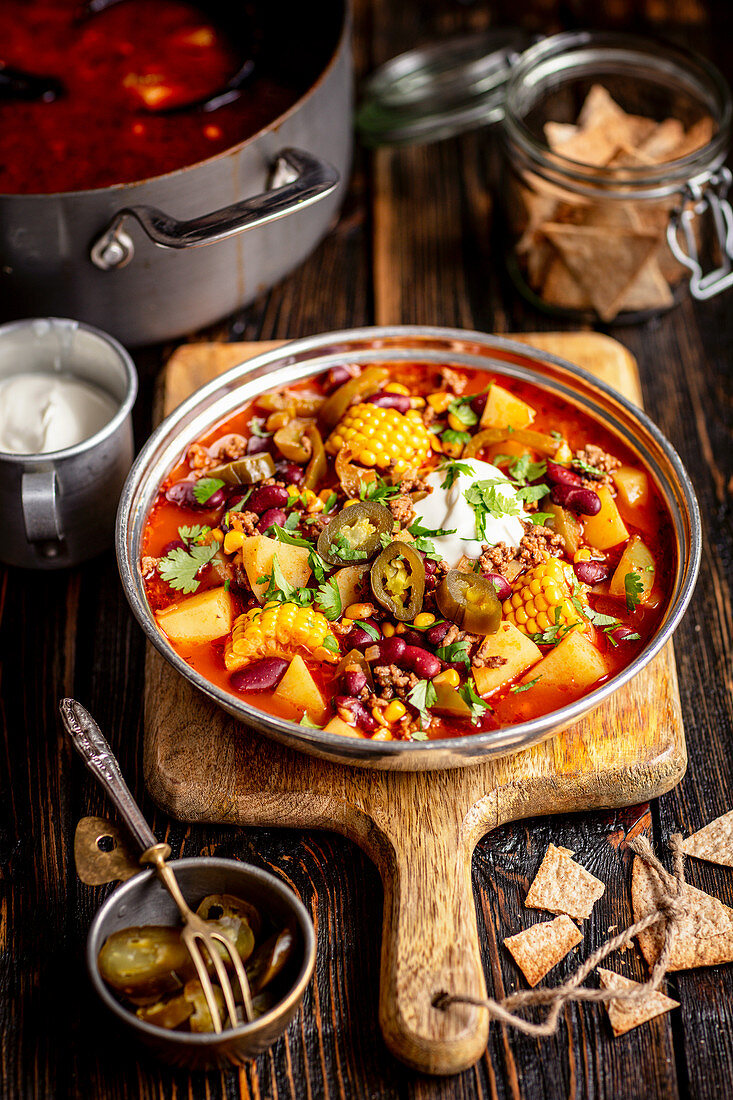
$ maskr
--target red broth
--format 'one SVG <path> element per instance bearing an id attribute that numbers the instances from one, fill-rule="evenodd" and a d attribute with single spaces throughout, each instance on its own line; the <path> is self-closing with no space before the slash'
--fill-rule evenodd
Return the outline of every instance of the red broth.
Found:
<path id="1" fill-rule="evenodd" d="M 481 732 L 531 719 L 582 696 L 626 668 L 638 655 L 658 628 L 669 598 L 675 563 L 675 542 L 670 517 L 649 475 L 649 497 L 643 506 L 627 507 L 611 483 L 611 490 L 630 539 L 637 535 L 651 552 L 655 567 L 649 600 L 629 609 L 624 600 L 609 594 L 609 581 L 584 590 L 588 605 L 594 613 L 608 616 L 637 638 L 615 644 L 612 631 L 586 623 L 586 635 L 602 658 L 606 673 L 580 693 L 569 685 L 567 699 L 554 698 L 550 706 L 540 690 L 523 687 L 521 677 L 486 698 L 488 705 L 475 722 L 433 716 L 427 735 L 432 739 Z M 203 474 L 193 465 L 191 448 L 161 486 L 145 527 L 141 558 L 147 596 L 153 613 L 184 600 L 163 580 L 155 566 L 184 525 L 204 524 L 216 529 L 226 518 L 226 505 L 214 509 L 181 507 L 165 496 L 179 481 Z M 528 383 L 497 377 L 494 381 L 536 410 L 532 431 L 560 434 L 574 452 L 594 443 L 626 466 L 641 470 L 638 459 L 616 436 L 572 405 Z M 212 683 L 263 711 L 298 721 L 292 710 L 282 707 L 269 691 L 250 693 L 235 691 L 224 663 L 225 637 L 205 644 L 174 644 L 183 659 Z M 231 432 L 249 440 L 254 423 L 260 432 L 269 414 L 255 401 L 216 426 L 198 441 L 200 457 Z M 399 363 L 390 365 L 389 381 L 404 385 L 412 396 L 424 396 L 446 388 L 446 381 L 432 366 Z M 308 659 L 307 665 L 326 701 L 344 693 L 343 684 L 335 678 L 335 665 Z M 488 384 L 485 372 L 451 368 L 451 380 L 457 380 L 461 395 L 478 394 Z M 317 486 L 326 498 L 335 489 L 339 500 L 329 514 L 334 516 L 344 504 L 347 495 L 340 489 L 330 457 L 327 474 Z M 600 552 L 593 549 L 593 558 L 606 564 L 611 577 L 629 540 Z M 236 615 L 257 604 L 250 590 L 233 584 L 230 589 Z M 287 392 L 296 396 L 322 394 L 325 379 L 295 385 Z M 209 565 L 198 574 L 198 591 L 223 583 Z M 405 738 L 400 726 L 377 729 L 378 738 Z M 377 606 L 374 621 L 380 632 L 391 616 Z M 445 458 L 434 452 L 427 463 L 433 469 Z M 551 652 L 554 645 L 538 643 L 543 658 Z M 493 454 L 482 452 L 479 457 L 487 461 L 496 460 L 497 444 Z M 339 642 L 341 655 L 351 648 L 346 637 Z M 270 436 L 267 444 L 276 459 L 281 458 Z M 309 537 L 307 523 L 297 530 Z M 478 425 L 469 428 L 469 434 L 481 430 Z M 440 414 L 437 422 L 445 424 L 445 414 Z M 533 453 L 530 457 L 541 460 L 541 454 Z M 566 554 L 562 560 L 572 562 L 572 557 Z"/>
<path id="2" fill-rule="evenodd" d="M 161 175 L 215 155 L 253 135 L 289 108 L 308 86 L 299 75 L 290 82 L 282 71 L 275 76 L 262 65 L 241 98 L 210 113 L 192 109 L 167 117 L 151 113 L 150 107 L 186 104 L 218 90 L 239 67 L 246 44 L 229 42 L 200 9 L 181 0 L 126 0 L 80 23 L 76 20 L 81 0 L 4 0 L 0 7 L 1 62 L 28 72 L 58 77 L 66 84 L 66 94 L 52 102 L 0 101 L 0 193 L 46 193 L 105 187 Z"/>

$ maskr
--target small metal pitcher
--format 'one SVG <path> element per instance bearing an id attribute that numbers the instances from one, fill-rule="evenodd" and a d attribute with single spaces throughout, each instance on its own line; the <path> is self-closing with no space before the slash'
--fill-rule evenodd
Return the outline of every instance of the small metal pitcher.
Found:
<path id="1" fill-rule="evenodd" d="M 12 454 L 0 451 L 0 515 L 4 532 L 0 545 L 0 560 L 11 565 L 41 569 L 63 568 L 87 560 L 112 545 L 117 502 L 134 454 L 131 412 L 137 393 L 137 374 L 130 356 L 118 342 L 97 329 L 72 320 L 51 318 L 20 321 L 0 326 L 0 378 L 23 372 L 63 372 L 103 389 L 116 402 L 117 412 L 100 431 L 71 448 L 40 454 Z"/>

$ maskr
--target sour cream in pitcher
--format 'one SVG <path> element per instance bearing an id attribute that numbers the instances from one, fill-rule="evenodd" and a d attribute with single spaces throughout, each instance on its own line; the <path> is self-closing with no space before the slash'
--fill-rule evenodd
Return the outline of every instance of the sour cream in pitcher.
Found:
<path id="1" fill-rule="evenodd" d="M 0 379 L 0 451 L 13 454 L 33 454 L 53 452 L 74 446 L 96 434 L 117 412 L 117 404 L 109 395 L 99 388 L 73 376 L 49 372 L 26 372 Z"/>

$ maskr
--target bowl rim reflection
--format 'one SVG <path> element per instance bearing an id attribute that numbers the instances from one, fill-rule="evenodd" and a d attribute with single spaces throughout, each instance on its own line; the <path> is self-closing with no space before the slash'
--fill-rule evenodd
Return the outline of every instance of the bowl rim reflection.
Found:
<path id="1" fill-rule="evenodd" d="M 145 869 L 117 886 L 97 911 L 88 932 L 86 948 L 86 965 L 93 986 L 108 1008 L 124 1023 L 152 1039 L 169 1041 L 174 1044 L 204 1048 L 254 1036 L 261 1030 L 267 1030 L 278 1016 L 287 1016 L 283 1031 L 302 998 L 315 969 L 316 940 L 313 922 L 305 906 L 292 889 L 271 873 L 233 859 L 198 856 L 166 861 L 174 872 L 191 868 L 224 870 L 264 884 L 277 893 L 296 918 L 303 945 L 303 960 L 296 976 L 285 995 L 257 1019 L 219 1033 L 211 1032 L 195 1033 L 164 1028 L 140 1019 L 116 997 L 101 977 L 98 964 L 98 954 L 107 937 L 103 927 L 113 908 L 133 895 L 157 876 L 153 869 Z M 135 914 L 131 913 L 129 926 L 135 926 Z"/>
<path id="2" fill-rule="evenodd" d="M 468 330 L 418 326 L 380 326 L 337 331 L 293 341 L 244 361 L 203 386 L 172 411 L 153 432 L 133 465 L 122 493 L 118 513 L 116 543 L 120 575 L 130 606 L 151 643 L 175 669 L 225 711 L 254 729 L 293 748 L 352 765 L 404 770 L 421 770 L 463 766 L 524 749 L 575 722 L 621 688 L 659 653 L 678 625 L 694 591 L 702 550 L 700 514 L 692 483 L 675 449 L 644 411 L 594 375 L 563 358 L 521 342 Z M 576 405 L 629 445 L 652 475 L 670 514 L 677 542 L 677 560 L 672 595 L 660 626 L 639 655 L 619 673 L 573 703 L 535 719 L 489 731 L 427 741 L 376 742 L 362 737 L 350 738 L 294 723 L 262 711 L 213 684 L 182 659 L 158 628 L 147 601 L 138 562 L 145 521 L 159 485 L 191 442 L 259 394 L 315 375 L 340 362 L 401 361 L 454 363 L 526 380 Z"/>

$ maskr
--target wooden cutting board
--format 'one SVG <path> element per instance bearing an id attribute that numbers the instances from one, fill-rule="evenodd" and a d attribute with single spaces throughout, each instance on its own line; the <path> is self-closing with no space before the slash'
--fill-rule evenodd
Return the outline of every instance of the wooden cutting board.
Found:
<path id="1" fill-rule="evenodd" d="M 686 751 L 671 643 L 634 681 L 570 729 L 526 751 L 466 769 L 424 773 L 387 772 L 346 767 L 294 752 L 248 730 L 210 703 L 175 672 L 151 646 L 148 650 L 146 673 L 145 776 L 151 795 L 172 816 L 187 821 L 337 830 L 359 843 L 376 863 L 385 883 L 379 1021 L 388 1047 L 408 1065 L 427 1073 L 457 1073 L 480 1058 L 489 1035 L 486 1010 L 454 1005 L 446 1014 L 432 1007 L 434 995 L 443 990 L 486 996 L 471 880 L 471 853 L 480 837 L 502 823 L 535 815 L 635 804 L 660 795 L 678 783 L 686 767 Z M 513 337 L 578 363 L 638 402 L 642 402 L 636 362 L 618 342 L 596 332 Z M 161 379 L 159 409 L 166 414 L 197 387 L 228 368 L 274 345 L 268 344 L 190 344 L 176 350 Z"/>

